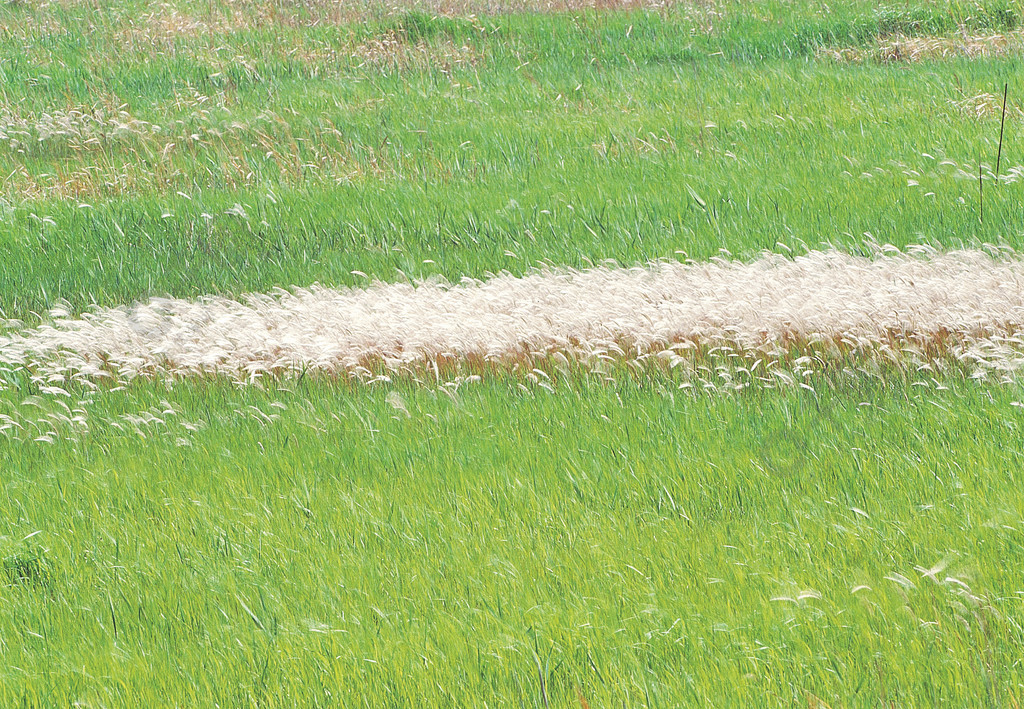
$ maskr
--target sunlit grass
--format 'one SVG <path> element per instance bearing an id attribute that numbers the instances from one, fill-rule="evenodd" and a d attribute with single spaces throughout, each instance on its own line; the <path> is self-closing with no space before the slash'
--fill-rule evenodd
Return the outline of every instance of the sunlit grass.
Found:
<path id="1" fill-rule="evenodd" d="M 824 365 L 798 350 L 780 352 L 801 376 L 745 388 L 754 364 L 720 348 L 693 358 L 693 373 L 619 360 L 595 369 L 556 360 L 470 372 L 432 364 L 393 378 L 298 370 L 245 386 L 209 372 L 125 382 L 15 366 L 0 369 L 0 706 L 519 706 L 1018 706 L 1024 699 L 1021 676 L 1022 386 L 1007 372 L 982 383 L 963 362 L 934 368 L 911 351 L 878 363 L 844 355 Z M 95 306 L 129 306 L 154 296 L 190 297 L 446 276 L 450 281 L 602 264 L 804 253 L 823 244 L 866 256 L 884 244 L 1022 248 L 1019 49 L 1019 1 L 872 3 L 861 0 L 643 3 L 622 12 L 599 0 L 427 0 L 413 8 L 329 1 L 27 2 L 0 4 L 0 337 L 26 331 L 56 305 L 72 317 Z M 1004 82 L 1010 82 L 1001 170 L 995 170 Z M 1012 337 L 1013 313 L 996 323 Z"/>
<path id="2" fill-rule="evenodd" d="M 963 384 L 941 392 L 866 383 L 837 395 L 797 390 L 731 398 L 674 395 L 652 383 L 520 390 L 512 381 L 466 386 L 451 394 L 421 388 L 381 390 L 300 384 L 294 391 L 239 391 L 225 386 L 139 387 L 97 403 L 89 432 L 50 444 L 4 446 L 3 551 L 4 702 L 141 704 L 331 704 L 339 700 L 381 705 L 436 703 L 579 706 L 579 695 L 591 706 L 739 702 L 803 706 L 813 697 L 831 705 L 921 704 L 1011 703 L 1023 691 L 1012 668 L 1022 640 L 1019 623 L 1020 451 L 1010 444 L 1024 423 L 1020 387 L 985 390 Z"/>
<path id="3" fill-rule="evenodd" d="M 154 13 L 204 16 L 208 9 L 4 7 L 11 20 L 40 17 L 65 27 L 34 40 L 49 53 L 37 61 L 27 59 L 17 35 L 3 40 L 5 93 L 0 111 L 0 171 L 5 175 L 0 206 L 0 308 L 8 318 L 43 311 L 65 298 L 76 311 L 94 302 L 112 306 L 152 296 L 265 291 L 275 286 L 359 284 L 355 271 L 388 280 L 441 273 L 453 280 L 505 269 L 522 274 L 541 260 L 576 267 L 610 258 L 628 264 L 666 257 L 708 258 L 723 248 L 739 257 L 831 243 L 855 250 L 866 237 L 895 244 L 1019 243 L 1024 224 L 1018 204 L 1020 99 L 1011 89 L 1000 185 L 994 177 L 1003 82 L 1019 66 L 1019 52 L 988 60 L 844 65 L 818 56 L 823 48 L 871 47 L 878 37 L 956 34 L 958 25 L 979 33 L 1013 32 L 1021 16 L 1016 4 L 994 4 L 968 12 L 941 4 L 895 11 L 855 2 L 825 10 L 795 5 L 721 6 L 722 23 L 703 33 L 684 4 L 661 13 L 584 13 L 433 18 L 428 14 L 385 14 L 355 25 L 290 22 L 220 31 L 167 30 L 169 47 L 151 56 L 123 45 L 123 31 L 148 31 Z M 986 188 L 984 222 L 977 197 L 979 160 Z"/>

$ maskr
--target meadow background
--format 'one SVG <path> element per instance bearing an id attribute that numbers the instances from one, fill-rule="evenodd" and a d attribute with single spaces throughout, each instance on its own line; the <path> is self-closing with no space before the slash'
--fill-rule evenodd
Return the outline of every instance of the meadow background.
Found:
<path id="1" fill-rule="evenodd" d="M 682 391 L 673 377 L 623 366 L 604 373 L 357 382 L 310 376 L 243 387 L 219 378 L 137 380 L 118 387 L 44 380 L 19 367 L 0 367 L 0 703 L 6 706 L 680 706 L 1018 706 L 1022 700 L 1022 384 L 974 381 L 955 368 L 944 374 L 884 370 L 816 379 L 814 388 Z M 0 4 L 0 335 L 46 320 L 52 307 L 74 314 L 164 296 L 236 295 L 282 287 L 531 272 L 538 267 L 799 253 L 826 245 L 861 254 L 885 245 L 1022 247 L 1020 118 L 1024 7 L 1018 2 L 735 1 L 616 5 L 456 2 L 399 6 L 318 1 L 18 2 Z M 1004 86 L 1010 83 L 999 177 L 995 173 Z"/>

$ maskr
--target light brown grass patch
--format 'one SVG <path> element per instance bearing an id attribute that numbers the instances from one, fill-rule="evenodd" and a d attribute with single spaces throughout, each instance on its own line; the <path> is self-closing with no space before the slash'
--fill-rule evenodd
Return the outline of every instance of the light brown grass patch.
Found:
<path id="1" fill-rule="evenodd" d="M 166 41 L 184 37 L 189 38 L 204 35 L 208 35 L 212 32 L 223 32 L 234 28 L 224 17 L 218 16 L 209 20 L 203 20 L 181 12 L 177 9 L 167 4 L 162 4 L 153 12 L 141 14 L 135 26 L 140 36 L 153 41 Z"/>
<path id="2" fill-rule="evenodd" d="M 255 18 L 241 13 L 227 14 L 212 5 L 204 15 L 193 14 L 166 3 L 155 3 L 145 12 L 127 16 L 123 25 L 114 31 L 111 38 L 125 50 L 156 55 L 168 54 L 173 55 L 181 50 L 195 52 L 189 45 L 213 45 L 226 35 L 256 26 Z"/>
<path id="3" fill-rule="evenodd" d="M 718 0 L 410 0 L 404 3 L 391 0 L 374 0 L 370 2 L 359 2 L 355 0 L 278 0 L 267 2 L 260 0 L 227 0 L 232 12 L 242 15 L 259 25 L 280 24 L 291 26 L 316 26 L 328 24 L 347 24 L 368 19 L 399 15 L 415 11 L 437 16 L 458 17 L 512 13 L 559 13 L 563 12 L 636 10 L 641 9 L 659 10 L 682 6 L 698 26 L 708 30 L 720 20 L 722 14 Z"/>
<path id="4" fill-rule="evenodd" d="M 884 63 L 931 61 L 961 58 L 973 59 L 1003 56 L 1020 53 L 1024 48 L 1024 32 L 1017 31 L 1008 33 L 996 33 L 984 35 L 972 35 L 965 33 L 946 37 L 922 36 L 913 37 L 902 35 L 877 39 L 873 46 L 866 48 L 823 48 L 818 50 L 818 56 L 840 62 L 850 62 L 855 63 L 869 61 Z"/>
<path id="5" fill-rule="evenodd" d="M 181 116 L 158 126 L 139 119 L 113 96 L 94 106 L 30 112 L 15 106 L 0 106 L 0 153 L 10 161 L 0 194 L 12 201 L 71 198 L 88 201 L 150 191 L 192 190 L 196 187 L 241 188 L 265 181 L 287 185 L 347 183 L 364 178 L 388 179 L 438 168 L 413 156 L 391 150 L 389 145 L 355 145 L 330 121 L 317 119 L 316 124 L 293 125 L 292 119 L 265 110 L 256 116 L 237 118 L 231 92 L 221 92 L 210 96 L 194 91 L 180 91 L 166 101 L 163 108 Z"/>
<path id="6" fill-rule="evenodd" d="M 401 70 L 413 68 L 426 69 L 437 69 L 445 73 L 459 67 L 476 66 L 482 57 L 477 50 L 467 45 L 460 46 L 449 40 L 433 44 L 421 41 L 413 43 L 408 40 L 405 34 L 399 31 L 390 31 L 378 37 L 372 38 L 357 45 L 350 56 L 357 61 L 360 67 L 367 66 L 384 70 Z"/>
<path id="7" fill-rule="evenodd" d="M 972 118 L 1000 116 L 1003 109 L 1003 96 L 990 93 L 983 92 L 978 94 L 964 97 L 960 99 L 953 99 L 949 102 L 961 115 Z M 1010 99 L 1006 105 L 1007 118 L 1024 118 L 1024 111 Z"/>

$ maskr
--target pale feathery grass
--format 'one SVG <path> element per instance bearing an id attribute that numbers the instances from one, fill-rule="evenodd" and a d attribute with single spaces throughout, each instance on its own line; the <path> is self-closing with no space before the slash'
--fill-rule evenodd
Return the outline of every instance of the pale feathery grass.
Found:
<path id="1" fill-rule="evenodd" d="M 1003 111 L 1003 95 L 985 92 L 972 95 L 964 95 L 960 100 L 952 99 L 948 101 L 962 116 L 973 119 L 980 119 L 986 117 L 999 117 Z M 1019 120 L 1024 117 L 1024 111 L 1010 100 L 1006 106 L 1007 118 Z"/>
<path id="2" fill-rule="evenodd" d="M 7 106 L 0 105 L 0 145 L 15 153 L 39 152 L 54 144 L 59 144 L 71 151 L 78 152 L 103 149 L 112 141 L 144 140 L 159 133 L 159 127 L 138 119 L 129 113 L 126 104 L 114 107 L 109 105 L 98 104 L 92 107 L 80 107 L 31 115 L 25 115 Z"/>
<path id="3" fill-rule="evenodd" d="M 58 382 L 68 377 L 190 376 L 216 373 L 243 381 L 308 372 L 348 377 L 458 368 L 471 372 L 506 371 L 535 372 L 538 362 L 571 363 L 593 369 L 617 362 L 698 372 L 707 363 L 723 382 L 770 383 L 824 368 L 883 364 L 930 371 L 950 366 L 976 376 L 994 372 L 1009 376 L 1024 363 L 1024 343 L 1017 336 L 1024 323 L 1024 261 L 979 250 L 903 253 L 893 251 L 868 258 L 835 251 L 815 251 L 793 258 L 770 254 L 750 263 L 723 260 L 701 263 L 662 262 L 636 268 L 544 269 L 523 277 L 498 275 L 483 281 L 371 284 L 364 288 L 312 288 L 244 296 L 240 301 L 218 296 L 191 300 L 159 298 L 135 306 L 98 309 L 76 318 L 56 309 L 45 324 L 11 331 L 0 339 L 0 362 Z"/>

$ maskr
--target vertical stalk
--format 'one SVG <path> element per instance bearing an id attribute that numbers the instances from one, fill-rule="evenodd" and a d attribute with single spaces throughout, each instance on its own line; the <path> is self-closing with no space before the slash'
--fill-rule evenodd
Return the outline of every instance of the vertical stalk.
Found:
<path id="1" fill-rule="evenodd" d="M 995 174 L 997 182 L 1000 170 L 1001 155 L 1005 123 L 1006 106 L 1008 89 L 1008 82 L 1004 84 L 1004 93 L 1001 118 L 1001 122 L 999 142 L 997 157 L 997 162 Z"/>

